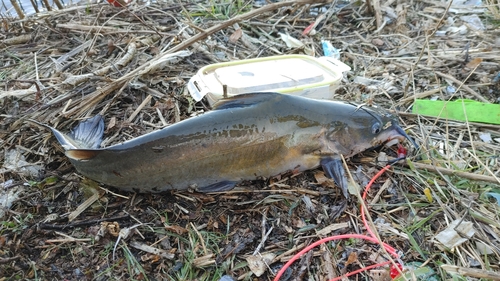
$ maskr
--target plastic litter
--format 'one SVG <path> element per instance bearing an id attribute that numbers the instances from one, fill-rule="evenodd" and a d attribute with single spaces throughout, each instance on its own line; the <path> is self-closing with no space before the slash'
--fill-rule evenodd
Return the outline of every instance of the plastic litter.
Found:
<path id="1" fill-rule="evenodd" d="M 275 92 L 308 97 L 318 99 L 332 99 L 336 88 L 340 85 L 343 72 L 350 70 L 349 66 L 331 57 L 322 57 L 318 58 L 304 55 L 284 55 L 213 64 L 201 68 L 190 80 L 187 86 L 188 90 L 195 101 L 200 101 L 205 95 L 211 105 L 223 98 L 247 93 L 264 92 Z"/>
<path id="2" fill-rule="evenodd" d="M 437 234 L 435 238 L 438 241 L 448 249 L 452 249 L 462 244 L 470 239 L 475 234 L 475 230 L 472 222 L 463 221 L 459 219 L 454 221 L 444 230 Z"/>
<path id="3" fill-rule="evenodd" d="M 495 124 L 500 124 L 500 104 L 494 104 L 479 102 L 472 100 L 460 100 L 445 102 L 447 101 L 434 101 L 417 99 L 413 106 L 413 113 L 418 114 L 439 117 L 442 119 L 449 119 L 461 121 L 477 122 Z M 491 114 L 496 113 L 498 114 Z"/>

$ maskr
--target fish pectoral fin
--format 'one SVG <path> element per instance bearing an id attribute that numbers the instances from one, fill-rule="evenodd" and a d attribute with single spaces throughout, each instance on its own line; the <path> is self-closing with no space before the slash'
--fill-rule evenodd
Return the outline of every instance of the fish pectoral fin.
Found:
<path id="1" fill-rule="evenodd" d="M 234 181 L 223 181 L 216 183 L 203 187 L 195 189 L 199 192 L 207 193 L 212 192 L 220 192 L 227 191 L 233 189 L 238 182 Z"/>
<path id="2" fill-rule="evenodd" d="M 263 92 L 261 93 L 253 93 L 243 94 L 228 98 L 222 99 L 212 106 L 212 110 L 218 110 L 234 108 L 238 108 L 247 107 L 263 102 L 267 102 L 273 100 L 280 99 L 278 98 L 285 96 L 282 94 L 270 92 Z"/>
<path id="3" fill-rule="evenodd" d="M 349 198 L 348 185 L 346 177 L 345 172 L 341 159 L 337 158 L 327 158 L 322 160 L 321 161 L 321 165 L 327 177 L 332 178 L 335 182 L 342 190 L 343 194 L 345 198 Z"/>

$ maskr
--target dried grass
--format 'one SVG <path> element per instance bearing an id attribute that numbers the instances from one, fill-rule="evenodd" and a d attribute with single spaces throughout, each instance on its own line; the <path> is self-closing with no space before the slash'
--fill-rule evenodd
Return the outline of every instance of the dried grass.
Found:
<path id="1" fill-rule="evenodd" d="M 127 194 L 86 183 L 76 174 L 50 133 L 25 120 L 33 119 L 68 131 L 78 120 L 100 113 L 105 115 L 107 124 L 105 144 L 118 143 L 207 110 L 203 103 L 194 103 L 185 90 L 186 81 L 202 66 L 215 62 L 291 53 L 303 53 L 303 49 L 287 49 L 277 32 L 285 32 L 302 40 L 317 56 L 321 55 L 320 39 L 329 40 L 342 51 L 341 59 L 352 67 L 343 86 L 336 94 L 337 99 L 377 105 L 400 112 L 401 122 L 422 147 L 406 164 L 396 166 L 375 186 L 368 205 L 381 239 L 402 250 L 404 262 L 432 269 L 437 279 L 449 279 L 453 273 L 474 280 L 481 278 L 498 280 L 500 256 L 500 206 L 487 194 L 500 193 L 500 126 L 415 115 L 409 111 L 415 98 L 434 97 L 443 100 L 466 98 L 487 102 L 499 102 L 498 78 L 500 54 L 498 35 L 498 1 L 489 0 L 480 16 L 486 30 L 474 30 L 460 19 L 461 14 L 477 14 L 476 8 L 451 6 L 441 1 L 374 1 L 326 4 L 281 2 L 266 5 L 258 10 L 247 2 L 160 2 L 148 5 L 137 1 L 124 10 L 104 4 L 91 4 L 46 12 L 20 19 L 3 18 L 0 36 L 0 143 L 2 147 L 0 162 L 4 164 L 7 151 L 18 150 L 28 163 L 42 165 L 44 172 L 37 178 L 13 169 L 1 172 L 1 182 L 12 180 L 8 190 L 18 192 L 18 198 L 6 212 L 0 230 L 0 275 L 8 278 L 75 279 L 133 279 L 216 280 L 225 273 L 242 278 L 252 276 L 245 259 L 256 252 L 276 254 L 271 269 L 319 237 L 339 233 L 364 233 L 357 204 L 345 202 L 326 181 L 318 185 L 318 177 L 309 172 L 273 182 L 271 189 L 261 190 L 262 180 L 223 194 L 194 194 L 178 193 L 162 195 Z M 323 280 L 377 261 L 383 253 L 372 245 L 357 241 L 347 241 L 321 248 L 297 267 L 298 276 L 311 276 Z M 457 220 L 471 223 L 476 234 L 454 249 L 445 249 L 435 236 Z M 360 167 L 354 174 L 361 184 L 379 168 L 374 151 L 348 161 L 351 168 Z M 120 227 L 131 231 L 116 247 L 117 260 L 111 259 L 116 239 L 101 222 L 115 222 Z M 315 35 L 301 37 L 302 31 L 317 19 Z M 488 132 L 494 140 L 487 144 L 478 136 Z M 239 28 L 243 31 L 239 40 L 229 39 Z M 473 59 L 482 59 L 478 65 L 468 65 Z M 365 83 L 359 78 L 371 79 L 377 83 Z M 461 34 L 459 28 L 463 23 L 468 29 Z M 271 270 L 266 268 L 264 276 L 271 276 Z M 84 210 L 78 207 L 85 202 L 89 204 Z M 347 261 L 356 254 L 356 261 Z"/>

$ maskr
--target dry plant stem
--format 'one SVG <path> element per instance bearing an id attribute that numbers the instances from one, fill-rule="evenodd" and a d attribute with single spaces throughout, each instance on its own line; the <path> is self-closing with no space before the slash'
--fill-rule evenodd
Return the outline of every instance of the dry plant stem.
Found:
<path id="1" fill-rule="evenodd" d="M 210 35 L 236 23 L 275 9 L 296 4 L 302 4 L 317 3 L 319 1 L 309 0 L 297 0 L 295 1 L 290 1 L 273 3 L 232 18 L 210 28 L 203 32 L 199 33 L 178 45 L 160 54 L 156 58 L 145 63 L 123 76 L 104 87 L 91 94 L 78 105 L 69 110 L 64 112 L 63 115 L 70 116 L 75 114 L 82 115 L 92 107 L 97 104 L 109 94 L 113 91 L 127 84 L 132 79 L 142 71 L 149 66 L 154 65 L 155 62 L 160 60 L 163 56 L 177 52 L 190 46 L 195 42 L 204 39 Z M 327 1 L 321 1 L 319 3 L 323 3 Z"/>
<path id="2" fill-rule="evenodd" d="M 25 16 L 16 0 L 10 0 L 11 3 L 14 8 L 20 19 L 24 19 L 25 17 Z"/>
<path id="3" fill-rule="evenodd" d="M 329 1 L 301 0 L 296 0 L 294 1 L 289 1 L 273 3 L 251 11 L 241 15 L 236 16 L 221 23 L 205 30 L 192 37 L 171 49 L 166 51 L 166 53 L 171 53 L 179 51 L 185 49 L 193 43 L 206 38 L 210 35 L 232 25 L 241 21 L 249 19 L 254 17 L 260 14 L 264 13 L 283 7 L 290 6 L 296 4 L 301 4 L 324 3 Z"/>
<path id="4" fill-rule="evenodd" d="M 284 262 L 288 261 L 291 257 L 289 256 L 292 255 L 294 253 L 298 252 L 307 246 L 307 244 L 306 243 L 302 243 L 298 245 L 293 247 L 289 250 L 275 257 L 272 262 L 278 262 L 276 261 Z"/>
<path id="5" fill-rule="evenodd" d="M 89 238 L 75 238 L 66 234 L 61 232 L 55 231 L 55 233 L 66 238 L 62 239 L 52 239 L 44 241 L 47 243 L 58 243 L 77 242 L 89 242 L 93 239 Z"/>
<path id="6" fill-rule="evenodd" d="M 465 148 L 464 150 L 476 160 L 480 165 L 484 167 L 487 172 L 490 173 L 493 178 L 500 184 L 500 179 L 497 177 L 495 175 L 487 165 L 476 156 L 477 155 L 475 151 L 474 152 L 470 152 L 469 150 Z M 473 145 L 472 147 L 474 147 Z"/>
<path id="7" fill-rule="evenodd" d="M 378 30 L 380 30 L 382 27 L 382 15 L 380 3 L 380 0 L 372 0 L 373 5 L 373 9 L 375 14 L 377 29 Z"/>
<path id="8" fill-rule="evenodd" d="M 449 3 L 446 8 L 441 18 L 437 24 L 433 31 L 430 35 L 426 37 L 427 47 L 428 45 L 428 38 L 431 38 L 437 31 L 439 27 L 443 22 L 445 18 L 448 14 L 448 12 L 453 2 L 454 1 L 449 1 Z M 419 56 L 415 62 L 411 67 L 410 73 L 413 81 L 413 75 L 414 71 L 421 59 L 426 49 L 424 48 L 423 47 L 419 55 Z M 410 84 L 411 83 L 407 83 L 404 89 L 404 93 L 405 97 L 408 90 L 408 88 Z"/>
<path id="9" fill-rule="evenodd" d="M 134 111 L 128 119 L 127 121 L 130 122 L 132 122 L 142 109 L 151 101 L 152 97 L 151 95 L 148 95 Z"/>
<path id="10" fill-rule="evenodd" d="M 320 247 L 321 251 L 323 251 L 323 258 L 324 262 L 323 262 L 326 272 L 327 272 L 328 280 L 330 280 L 336 277 L 335 275 L 335 271 L 333 265 L 335 264 L 332 259 L 331 253 L 324 243 Z"/>
<path id="11" fill-rule="evenodd" d="M 47 224 L 43 223 L 39 224 L 40 229 L 61 229 L 59 230 L 69 229 L 77 227 L 87 226 L 97 224 L 104 221 L 117 221 L 126 219 L 130 218 L 130 215 L 126 214 L 128 215 L 123 215 L 112 217 L 108 217 L 83 221 L 78 221 L 78 222 L 61 225 L 51 224 Z"/>
<path id="12" fill-rule="evenodd" d="M 30 0 L 30 1 L 32 5 L 32 6 L 37 14 L 40 12 L 38 8 L 38 4 L 34 1 L 36 0 Z"/>
<path id="13" fill-rule="evenodd" d="M 401 104 L 403 104 L 407 102 L 414 101 L 415 99 L 422 98 L 433 95 L 440 92 L 446 88 L 447 87 L 440 87 L 435 89 L 434 89 L 419 93 L 417 93 L 412 96 L 401 99 L 398 103 Z"/>
<path id="14" fill-rule="evenodd" d="M 259 253 L 261 248 L 264 244 L 267 239 L 268 236 L 271 232 L 273 228 L 272 226 L 266 234 L 266 232 L 265 227 L 266 229 L 267 212 L 267 208 L 263 213 L 262 215 L 261 224 L 261 234 L 262 238 L 261 241 L 254 251 L 252 255 L 254 256 L 258 254 Z"/>
<path id="15" fill-rule="evenodd" d="M 418 169 L 422 169 L 426 170 L 430 172 L 437 172 L 441 173 L 445 175 L 453 175 L 461 177 L 472 180 L 479 181 L 489 182 L 491 183 L 500 184 L 500 183 L 495 177 L 484 175 L 480 175 L 472 173 L 466 172 L 457 171 L 455 170 L 442 167 L 415 162 L 411 162 L 413 166 Z M 407 163 L 403 164 L 408 167 Z"/>
<path id="16" fill-rule="evenodd" d="M 459 274 L 465 276 L 473 277 L 478 278 L 485 278 L 491 280 L 500 280 L 500 274 L 497 272 L 479 269 L 460 267 L 452 265 L 448 265 L 446 264 L 441 266 L 441 268 L 448 272 L 458 273 Z"/>
<path id="17" fill-rule="evenodd" d="M 382 252 L 385 254 L 387 259 L 391 261 L 391 262 L 401 275 L 404 279 L 404 280 L 408 281 L 408 279 L 403 275 L 401 270 L 399 269 L 398 264 L 388 252 L 384 246 L 382 246 L 384 242 L 381 239 L 377 229 L 371 217 L 369 210 L 366 205 L 365 201 L 362 197 L 361 192 L 359 185 L 357 185 L 351 173 L 343 155 L 341 155 L 341 158 L 345 169 L 351 182 L 356 184 L 356 195 L 358 199 L 359 204 L 363 207 L 363 211 L 365 212 L 366 217 L 368 220 L 368 224 L 372 226 L 372 231 L 381 247 Z"/>
<path id="18" fill-rule="evenodd" d="M 264 234 L 259 244 L 255 250 L 254 250 L 253 254 L 254 256 L 258 254 L 259 254 L 260 250 L 264 245 L 267 240 L 267 239 L 271 233 L 274 227 L 272 225 L 269 230 Z"/>
<path id="19" fill-rule="evenodd" d="M 126 8 L 127 11 L 131 14 L 137 19 L 145 26 L 155 32 L 158 36 L 162 37 L 158 30 L 154 27 L 147 23 L 145 21 L 130 10 L 126 3 L 123 3 L 122 6 Z M 125 2 L 122 0 L 116 0 L 118 1 Z"/>
<path id="20" fill-rule="evenodd" d="M 59 0 L 53 0 L 54 4 L 55 3 L 59 10 L 60 10 L 64 9 L 64 7 L 60 2 Z"/>
<path id="21" fill-rule="evenodd" d="M 19 259 L 22 257 L 18 255 L 17 256 L 6 258 L 0 258 L 0 264 L 6 264 Z"/>
<path id="22" fill-rule="evenodd" d="M 483 97 L 478 93 L 469 87 L 467 85 L 463 84 L 467 79 L 463 82 L 457 79 L 452 76 L 438 71 L 434 71 L 436 74 L 446 79 L 448 79 L 460 85 L 460 87 L 464 89 L 477 98 L 483 102 L 487 103 L 491 103 L 488 100 Z M 473 73 L 473 72 L 474 71 L 470 72 Z"/>
<path id="23" fill-rule="evenodd" d="M 68 220 L 71 222 L 90 206 L 99 199 L 100 196 L 98 191 L 94 189 L 92 189 L 92 196 L 91 196 L 85 201 L 76 208 L 75 211 L 71 212 L 68 217 Z"/>
<path id="24" fill-rule="evenodd" d="M 467 76 L 463 82 L 460 82 L 460 84 L 456 91 L 448 101 L 451 100 L 456 93 L 464 86 L 466 86 L 464 84 L 471 76 L 476 70 L 480 64 L 477 64 L 474 68 L 474 69 L 470 71 L 469 75 Z M 465 106 L 463 106 L 464 113 L 466 126 L 468 134 L 470 139 L 473 140 L 469 122 L 465 110 Z M 471 142 L 471 146 L 475 156 L 476 153 L 476 150 L 473 142 Z M 443 108 L 439 114 L 440 117 L 442 113 L 443 109 L 444 111 L 444 106 Z M 463 98 L 462 93 L 460 90 L 460 94 L 463 100 Z M 435 123 L 437 123 L 438 119 L 437 119 Z"/>
<path id="25" fill-rule="evenodd" d="M 208 252 L 203 237 L 197 229 L 192 222 L 190 224 L 192 228 L 195 232 L 200 240 L 204 254 L 204 255 L 208 255 Z"/>
<path id="26" fill-rule="evenodd" d="M 140 30 L 134 31 L 112 27 L 106 26 L 92 26 L 80 24 L 68 23 L 60 23 L 55 26 L 58 28 L 62 28 L 72 30 L 90 32 L 94 33 L 107 34 L 111 34 L 128 33 L 126 34 L 135 33 L 140 33 L 153 34 L 153 33 L 161 35 L 167 35 L 172 36 L 172 33 L 157 32 L 152 30 Z"/>
<path id="27" fill-rule="evenodd" d="M 49 12 L 52 11 L 52 8 L 49 3 L 48 0 L 42 0 L 43 4 L 44 2 L 45 7 Z"/>

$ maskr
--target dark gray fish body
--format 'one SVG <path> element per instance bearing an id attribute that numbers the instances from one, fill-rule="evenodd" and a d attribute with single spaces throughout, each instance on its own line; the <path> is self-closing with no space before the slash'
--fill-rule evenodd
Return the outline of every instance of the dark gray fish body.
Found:
<path id="1" fill-rule="evenodd" d="M 82 149 L 81 142 L 73 138 L 85 139 L 81 127 L 69 137 L 51 128 L 59 141 L 66 150 L 66 154 L 79 172 L 92 179 L 127 191 L 154 192 L 192 188 L 205 192 L 228 190 L 240 181 L 273 176 L 290 170 L 301 171 L 312 169 L 322 165 L 327 175 L 334 178 L 347 196 L 347 186 L 339 156 L 349 157 L 367 149 L 396 139 L 400 141 L 407 137 L 394 121 L 394 117 L 386 113 L 341 102 L 315 100 L 294 96 L 271 93 L 259 93 L 239 96 L 223 102 L 214 110 L 120 144 L 101 149 Z M 103 127 L 102 120 L 93 119 L 80 125 L 95 128 L 102 134 Z M 86 141 L 97 145 L 95 139 Z"/>

